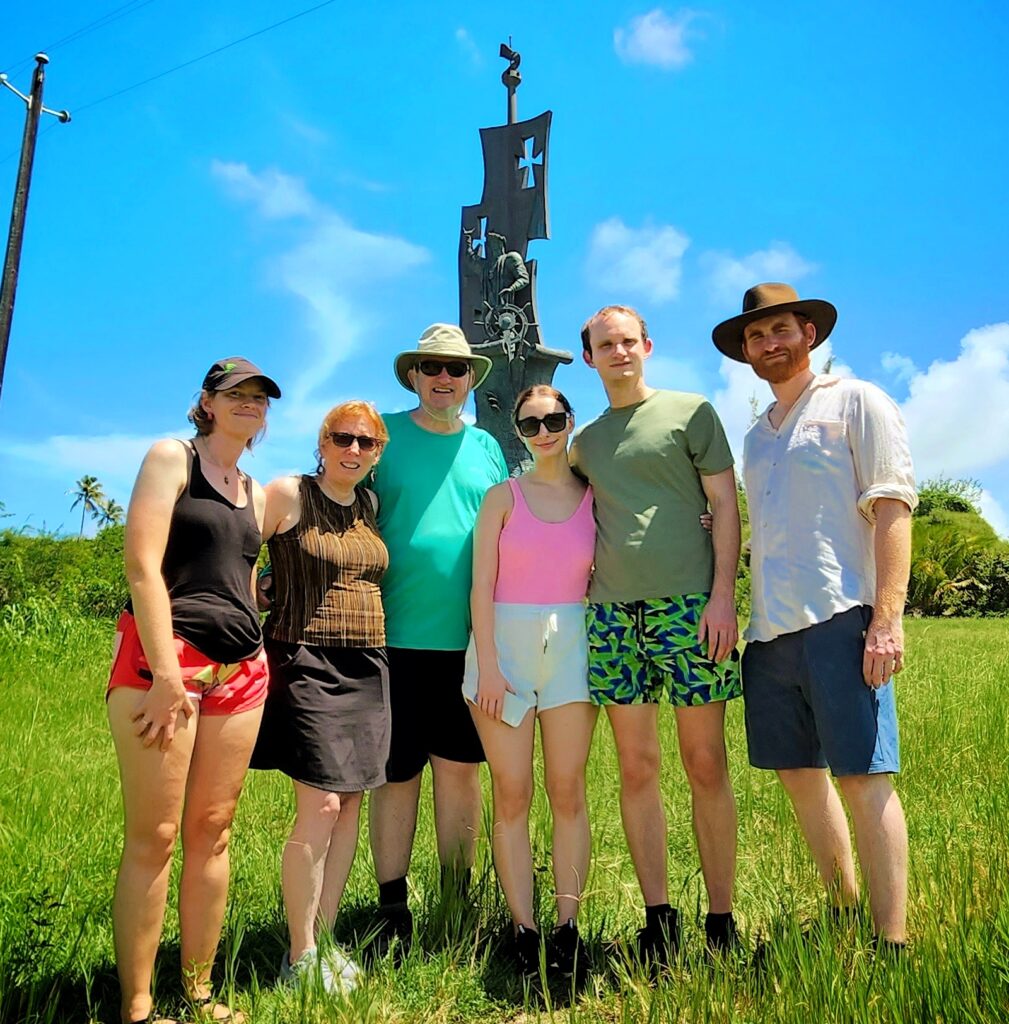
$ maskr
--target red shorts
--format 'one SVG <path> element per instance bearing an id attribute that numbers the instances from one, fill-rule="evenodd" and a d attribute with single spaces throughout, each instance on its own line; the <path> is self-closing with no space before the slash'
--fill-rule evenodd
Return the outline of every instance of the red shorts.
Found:
<path id="1" fill-rule="evenodd" d="M 255 657 L 232 664 L 223 664 L 212 661 L 190 644 L 178 637 L 173 637 L 186 692 L 190 698 L 199 702 L 200 713 L 207 715 L 231 715 L 251 710 L 263 704 L 267 695 L 269 675 L 265 653 L 261 650 Z M 124 611 L 118 621 L 108 691 L 121 686 L 139 689 L 149 689 L 153 681 L 151 670 L 143 651 L 133 615 Z"/>

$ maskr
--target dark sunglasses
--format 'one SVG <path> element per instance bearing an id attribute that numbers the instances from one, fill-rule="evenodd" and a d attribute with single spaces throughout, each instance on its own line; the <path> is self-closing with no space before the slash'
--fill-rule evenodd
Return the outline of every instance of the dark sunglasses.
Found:
<path id="1" fill-rule="evenodd" d="M 340 448 L 349 448 L 356 439 L 360 451 L 365 452 L 369 452 L 381 447 L 383 443 L 381 440 L 367 435 L 357 435 L 345 432 L 331 432 L 328 436 L 334 445 Z"/>
<path id="2" fill-rule="evenodd" d="M 463 361 L 444 362 L 430 359 L 420 360 L 417 365 L 421 373 L 429 377 L 438 377 L 444 368 L 452 378 L 461 378 L 467 375 L 470 369 L 469 364 Z"/>
<path id="3" fill-rule="evenodd" d="M 522 436 L 528 438 L 535 437 L 540 431 L 541 424 L 545 425 L 549 433 L 558 433 L 564 430 L 568 421 L 568 414 L 564 412 L 553 412 L 541 418 L 531 416 L 516 420 L 517 429 Z"/>

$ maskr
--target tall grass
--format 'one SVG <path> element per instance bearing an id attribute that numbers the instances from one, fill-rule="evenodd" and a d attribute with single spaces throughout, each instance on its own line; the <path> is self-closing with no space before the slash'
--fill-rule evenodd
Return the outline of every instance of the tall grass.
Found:
<path id="1" fill-rule="evenodd" d="M 516 981 L 499 949 L 507 915 L 491 870 L 488 842 L 482 837 L 470 900 L 441 902 L 427 788 L 417 839 L 410 894 L 421 932 L 404 963 L 380 962 L 349 1000 L 276 985 L 285 934 L 278 883 L 279 855 L 293 813 L 287 781 L 269 772 L 250 775 L 234 829 L 231 902 L 216 975 L 218 988 L 258 1022 L 419 1021 L 749 1022 L 998 1021 L 1009 1019 L 1009 833 L 1009 629 L 1000 621 L 909 621 L 910 663 L 899 684 L 904 770 L 899 783 L 911 837 L 910 951 L 895 963 L 876 957 L 865 918 L 839 932 L 824 920 L 816 872 L 797 834 L 786 798 L 771 776 L 747 768 L 740 702 L 728 708 L 730 767 L 740 810 L 737 914 L 751 951 L 759 942 L 763 956 L 709 965 L 702 954 L 704 902 L 671 713 L 663 715 L 671 888 L 687 919 L 684 962 L 658 983 L 625 967 L 607 951 L 611 939 L 630 939 L 641 918 L 640 899 L 619 822 L 617 773 L 609 727 L 601 720 L 588 774 L 595 850 L 581 925 L 594 969 L 578 991 L 540 991 Z M 118 778 L 101 700 L 113 628 L 105 621 L 66 618 L 49 605 L 22 603 L 0 613 L 0 710 L 4 741 L 0 749 L 0 1021 L 82 1022 L 119 1020 L 108 905 L 121 841 Z M 349 943 L 366 930 L 375 895 L 365 830 L 335 938 Z M 161 1011 L 184 1015 L 178 974 L 178 921 L 170 904 L 156 988 Z M 544 798 L 538 793 L 532 815 L 538 898 L 544 927 L 550 925 L 549 818 Z"/>

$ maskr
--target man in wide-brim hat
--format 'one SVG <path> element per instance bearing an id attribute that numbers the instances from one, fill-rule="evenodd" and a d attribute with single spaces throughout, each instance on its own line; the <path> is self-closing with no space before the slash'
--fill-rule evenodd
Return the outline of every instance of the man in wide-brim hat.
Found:
<path id="1" fill-rule="evenodd" d="M 423 767 L 431 762 L 437 809 L 435 819 L 439 853 L 444 870 L 461 885 L 468 878 L 480 824 L 481 802 L 478 766 L 485 756 L 461 690 L 468 641 L 473 529 L 484 494 L 493 485 L 507 479 L 508 471 L 499 443 L 486 431 L 465 423 L 460 416 L 470 392 L 484 381 L 492 366 L 490 358 L 472 352 L 459 326 L 434 323 L 423 332 L 416 346 L 395 356 L 394 369 L 400 384 L 417 395 L 417 408 L 384 417 L 390 437 L 373 483 L 379 498 L 378 523 L 391 560 L 382 582 L 390 676 L 391 748 L 386 772 L 387 784 L 372 793 L 370 836 L 379 890 L 378 936 L 382 945 L 397 939 L 405 946 L 412 935 L 412 916 L 407 905 L 407 882 Z"/>
<path id="2" fill-rule="evenodd" d="M 723 355 L 749 364 L 770 386 L 776 400 L 753 423 L 745 438 L 743 466 L 751 526 L 752 608 L 743 663 L 745 713 L 750 764 L 778 771 L 825 884 L 843 910 L 857 905 L 858 889 L 847 822 L 841 801 L 825 770 L 833 773 L 850 811 L 878 942 L 901 948 L 906 940 L 907 835 L 902 806 L 889 777 L 900 769 L 893 677 L 904 665 L 902 617 L 910 565 L 911 513 L 918 500 L 905 428 L 895 402 L 871 383 L 812 372 L 809 353 L 834 329 L 836 309 L 822 299 L 801 299 L 789 284 L 758 284 L 745 293 L 742 312 L 715 327 L 711 336 Z"/>

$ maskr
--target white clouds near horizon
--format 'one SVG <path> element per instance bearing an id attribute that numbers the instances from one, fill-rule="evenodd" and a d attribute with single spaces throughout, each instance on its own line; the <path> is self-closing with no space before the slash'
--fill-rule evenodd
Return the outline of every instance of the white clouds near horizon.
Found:
<path id="1" fill-rule="evenodd" d="M 682 258 L 690 243 L 689 237 L 672 225 L 645 225 L 639 228 L 628 227 L 621 218 L 614 216 L 595 225 L 590 240 L 587 267 L 589 275 L 597 286 L 608 289 L 613 293 L 625 291 L 657 303 L 667 302 L 679 297 Z"/>
<path id="2" fill-rule="evenodd" d="M 660 8 L 656 8 L 644 14 L 633 17 L 626 26 L 617 27 L 613 34 L 614 49 L 623 63 L 646 64 L 668 70 L 681 69 L 694 58 L 689 43 L 700 34 L 690 26 L 699 18 L 699 12 L 684 7 L 671 16 Z"/>

